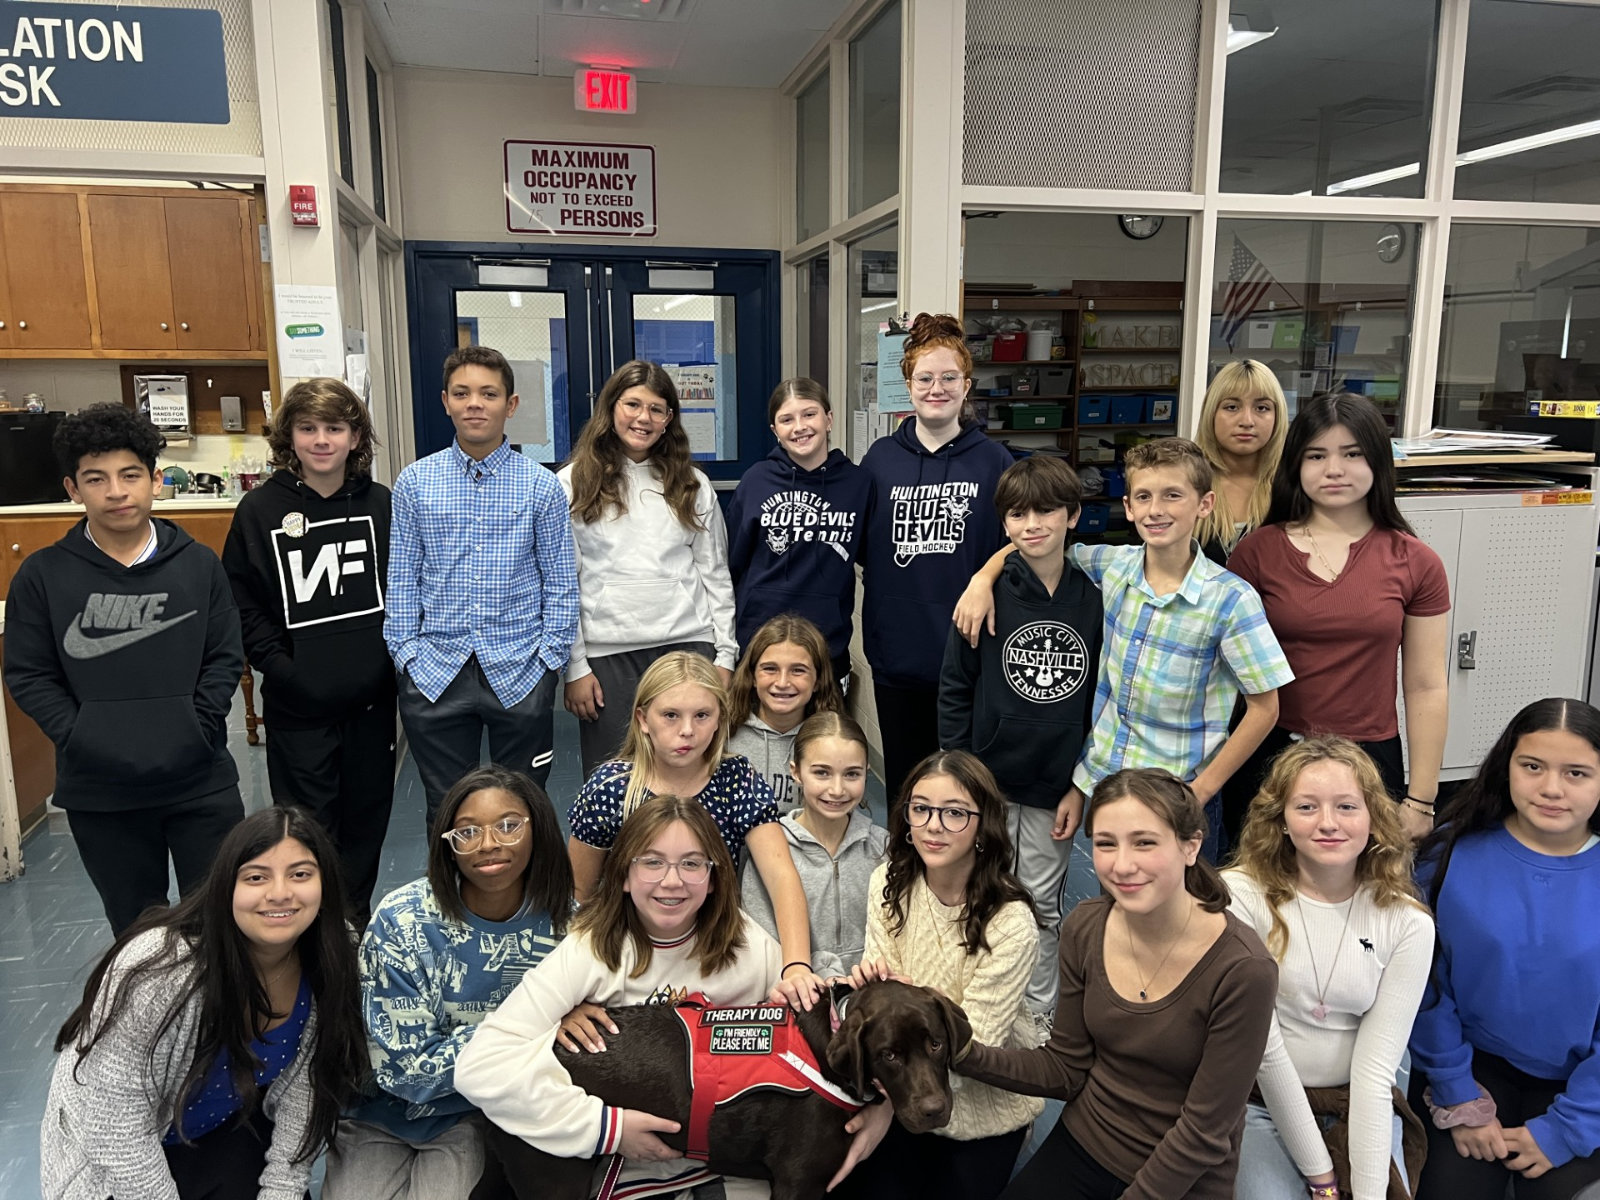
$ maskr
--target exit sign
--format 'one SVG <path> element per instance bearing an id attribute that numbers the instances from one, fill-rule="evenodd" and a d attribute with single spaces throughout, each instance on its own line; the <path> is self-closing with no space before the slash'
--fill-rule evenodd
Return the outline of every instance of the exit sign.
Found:
<path id="1" fill-rule="evenodd" d="M 636 81 L 630 73 L 601 69 L 583 69 L 576 73 L 574 91 L 575 107 L 580 111 L 631 114 L 636 112 Z"/>

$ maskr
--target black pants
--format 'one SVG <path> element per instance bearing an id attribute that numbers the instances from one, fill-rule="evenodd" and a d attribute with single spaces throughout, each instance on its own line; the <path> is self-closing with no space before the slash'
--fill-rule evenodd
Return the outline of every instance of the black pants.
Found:
<path id="1" fill-rule="evenodd" d="M 1428 1138 L 1427 1159 L 1415 1192 L 1416 1200 L 1503 1200 L 1509 1180 L 1515 1200 L 1570 1200 L 1588 1185 L 1600 1181 L 1600 1153 L 1573 1160 L 1531 1181 L 1499 1162 L 1464 1158 L 1458 1153 L 1450 1131 L 1435 1129 L 1422 1096 L 1427 1082 L 1420 1070 L 1411 1072 L 1410 1104 L 1423 1119 Z M 1566 1087 L 1566 1081 L 1540 1079 L 1523 1072 L 1504 1059 L 1480 1050 L 1473 1055 L 1473 1077 L 1494 1098 L 1501 1127 L 1514 1128 L 1545 1112 Z"/>
<path id="2" fill-rule="evenodd" d="M 858 1165 L 831 1196 L 851 1200 L 930 1200 L 934 1197 L 959 1197 L 963 1200 L 993 1200 L 1005 1188 L 1023 1144 L 1028 1127 L 985 1138 L 961 1141 L 931 1133 L 912 1135 L 896 1119 L 874 1153 Z"/>
<path id="3" fill-rule="evenodd" d="M 182 895 L 187 895 L 203 882 L 222 839 L 245 815 L 237 784 L 217 792 L 157 807 L 105 812 L 70 809 L 67 818 L 85 869 L 99 896 L 114 934 L 120 934 L 148 907 L 168 904 L 168 854 Z"/>
<path id="4" fill-rule="evenodd" d="M 1269 732 L 1260 745 L 1221 789 L 1223 837 L 1221 853 L 1224 858 L 1236 845 L 1250 804 L 1268 773 L 1272 759 L 1293 743 L 1294 735 L 1278 726 Z M 1405 780 L 1401 739 L 1397 736 L 1379 741 L 1356 743 L 1372 758 L 1390 795 L 1397 800 L 1405 794 Z M 1242 713 L 1236 711 L 1234 722 L 1235 727 Z"/>
<path id="5" fill-rule="evenodd" d="M 391 697 L 351 713 L 347 719 L 312 729 L 283 728 L 274 723 L 270 705 L 267 711 L 267 763 L 270 790 L 275 804 L 305 806 L 332 837 L 338 849 L 351 920 L 357 929 L 363 928 L 369 915 L 394 793 L 396 733 L 395 700 Z"/>
<path id="6" fill-rule="evenodd" d="M 230 1123 L 186 1145 L 165 1147 L 165 1154 L 180 1200 L 256 1200 L 260 1191 L 259 1178 L 265 1166 L 266 1153 L 272 1139 L 274 1124 L 258 1111 L 237 1126 Z"/>
<path id="7" fill-rule="evenodd" d="M 1001 1200 L 1114 1200 L 1122 1195 L 1128 1185 L 1103 1167 L 1076 1141 L 1062 1122 L 1058 1122 L 1050 1134 L 1003 1193 Z"/>
<path id="8" fill-rule="evenodd" d="M 902 784 L 919 762 L 939 749 L 937 719 L 937 684 L 920 687 L 901 687 L 874 680 L 873 687 L 882 742 L 885 770 L 884 781 L 889 804 L 897 803 Z"/>
<path id="9" fill-rule="evenodd" d="M 429 701 L 406 674 L 399 679 L 399 711 L 425 791 L 427 831 L 431 837 L 433 821 L 448 791 L 464 774 L 480 765 L 480 747 L 487 732 L 491 761 L 522 772 L 544 787 L 550 772 L 553 742 L 553 706 L 557 675 L 547 670 L 529 694 L 508 708 L 501 703 L 473 655 L 436 701 Z"/>

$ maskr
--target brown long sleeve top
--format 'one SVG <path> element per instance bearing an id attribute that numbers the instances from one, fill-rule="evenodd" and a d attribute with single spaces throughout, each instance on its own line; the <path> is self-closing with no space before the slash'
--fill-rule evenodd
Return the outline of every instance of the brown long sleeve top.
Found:
<path id="1" fill-rule="evenodd" d="M 1060 945 L 1060 989 L 1053 1033 L 1043 1048 L 1004 1050 L 975 1043 L 957 1070 L 983 1082 L 1023 1093 L 1067 1100 L 1062 1118 L 1069 1132 L 1098 1163 L 1130 1184 L 1123 1200 L 1232 1200 L 1246 1100 L 1261 1062 L 1277 991 L 1277 966 L 1254 932 L 1230 913 L 1223 933 L 1172 993 L 1150 1003 L 1126 1000 L 1112 989 L 1104 967 L 1103 942 L 1112 900 L 1104 896 L 1080 904 L 1063 924 Z"/>

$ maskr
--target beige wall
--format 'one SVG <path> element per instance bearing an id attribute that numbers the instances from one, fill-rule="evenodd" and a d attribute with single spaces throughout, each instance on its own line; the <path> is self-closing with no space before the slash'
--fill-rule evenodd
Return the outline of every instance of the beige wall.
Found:
<path id="1" fill-rule="evenodd" d="M 398 69 L 394 74 L 402 194 L 407 240 L 612 242 L 642 245 L 780 249 L 781 182 L 785 177 L 787 104 L 776 90 L 676 86 L 645 83 L 638 87 L 638 113 L 628 117 L 578 113 L 573 107 L 571 79 L 476 72 Z M 510 138 L 652 145 L 656 149 L 658 236 L 648 239 L 594 237 L 554 238 L 508 233 L 505 220 L 503 142 Z"/>

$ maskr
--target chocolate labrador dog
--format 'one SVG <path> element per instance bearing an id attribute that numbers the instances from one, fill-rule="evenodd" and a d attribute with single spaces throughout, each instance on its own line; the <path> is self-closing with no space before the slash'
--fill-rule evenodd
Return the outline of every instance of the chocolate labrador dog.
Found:
<path id="1" fill-rule="evenodd" d="M 861 1096 L 871 1096 L 879 1083 L 905 1129 L 918 1134 L 946 1125 L 953 1101 L 948 1076 L 949 1057 L 970 1038 L 970 1026 L 958 1007 L 937 992 L 894 981 L 879 981 L 854 991 L 836 984 L 831 1004 L 819 1003 L 808 1013 L 796 1013 L 799 1027 L 829 1082 Z M 848 1152 L 847 1112 L 814 1091 L 801 1094 L 762 1089 L 746 1092 L 718 1106 L 710 1119 L 708 1169 L 722 1175 L 771 1180 L 771 1200 L 819 1200 Z M 611 1106 L 648 1112 L 680 1123 L 680 1133 L 659 1135 L 680 1153 L 686 1149 L 691 1105 L 691 1083 L 684 1026 L 670 1005 L 624 1007 L 608 1013 L 619 1033 L 607 1035 L 607 1054 L 561 1054 L 574 1083 Z M 490 1125 L 488 1138 L 514 1192 L 526 1200 L 585 1200 L 602 1159 L 568 1159 L 551 1156 Z M 830 1011 L 844 1013 L 836 1031 L 831 1029 Z"/>

